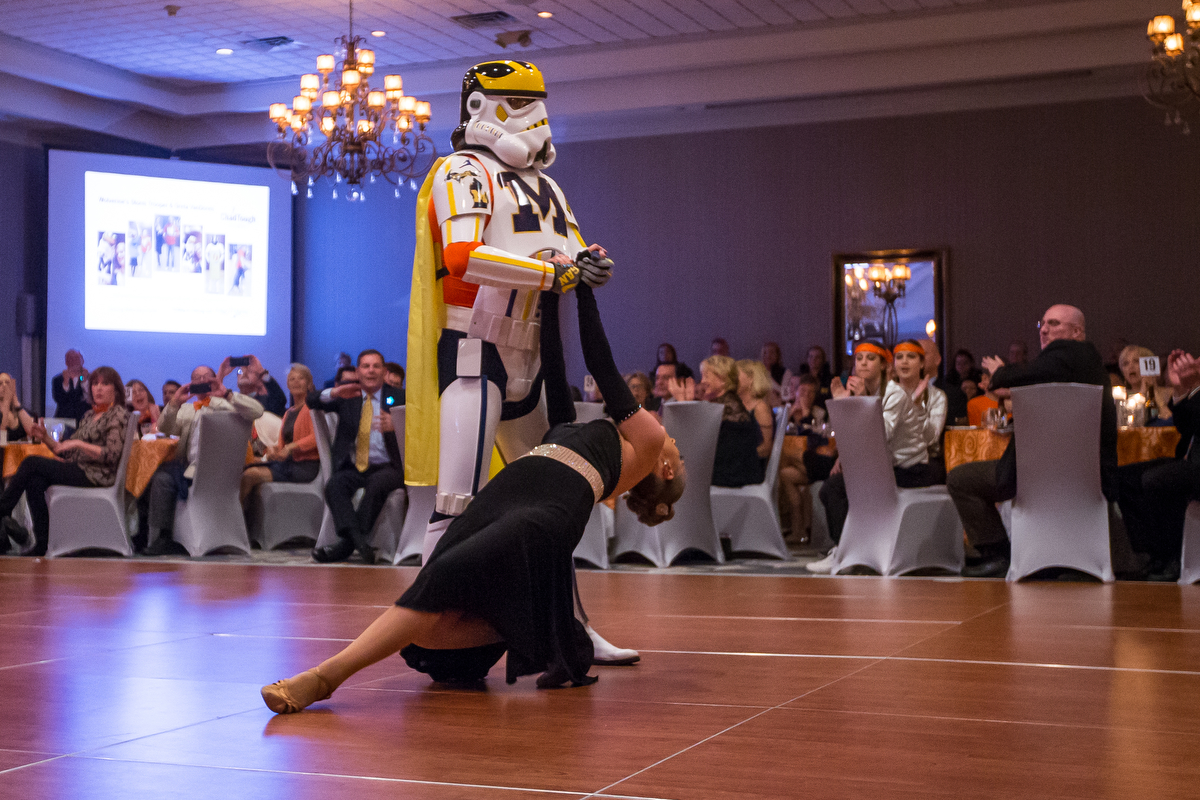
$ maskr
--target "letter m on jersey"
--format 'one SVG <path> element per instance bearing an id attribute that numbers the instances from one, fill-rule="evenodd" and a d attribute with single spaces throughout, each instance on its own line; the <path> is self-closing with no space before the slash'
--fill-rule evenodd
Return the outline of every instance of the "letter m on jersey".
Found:
<path id="1" fill-rule="evenodd" d="M 498 177 L 500 185 L 512 192 L 520 212 L 512 215 L 514 231 L 520 233 L 541 231 L 542 220 L 548 217 L 553 206 L 554 214 L 552 222 L 554 232 L 561 236 L 568 236 L 566 217 L 558 197 L 544 177 L 539 176 L 536 191 L 519 176 L 512 172 L 501 172 Z"/>

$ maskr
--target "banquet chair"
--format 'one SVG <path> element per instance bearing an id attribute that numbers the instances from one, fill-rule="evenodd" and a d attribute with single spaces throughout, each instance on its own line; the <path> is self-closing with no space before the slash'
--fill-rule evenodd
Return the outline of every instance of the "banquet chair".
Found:
<path id="1" fill-rule="evenodd" d="M 407 524 L 409 505 L 408 488 L 402 487 L 391 492 L 385 502 L 368 538 L 368 542 L 375 551 L 377 563 L 398 562 L 397 556 L 403 552 L 405 558 L 412 555 L 412 537 L 416 534 Z M 316 546 L 321 547 L 332 545 L 338 540 L 336 530 L 329 508 L 325 505 Z M 405 406 L 393 406 L 390 411 L 403 462 Z M 415 552 L 420 555 L 425 526 L 432 511 L 432 504 L 420 528 L 420 535 L 417 539 Z M 361 501 L 364 491 L 360 489 L 354 494 L 353 502 L 356 509 Z"/>
<path id="2" fill-rule="evenodd" d="M 729 539 L 732 552 L 754 552 L 785 560 L 789 559 L 789 551 L 783 538 L 776 499 L 776 483 L 784 440 L 784 433 L 790 408 L 786 405 L 776 419 L 773 442 L 763 482 L 740 487 L 711 487 L 712 514 L 719 536 Z"/>
<path id="3" fill-rule="evenodd" d="M 816 481 L 807 488 L 811 498 L 812 514 L 810 528 L 809 548 L 824 553 L 832 549 L 835 545 L 829 532 L 827 519 L 824 505 L 819 496 L 819 493 L 825 481 Z"/>
<path id="4" fill-rule="evenodd" d="M 849 503 L 849 508 L 832 573 L 836 574 L 851 567 L 864 566 L 889 577 L 921 569 L 938 568 L 957 573 L 961 571 L 964 561 L 962 527 L 952 502 L 944 486 L 900 490 L 896 484 L 891 455 L 887 447 L 881 400 L 877 397 L 846 397 L 827 401 L 828 416 L 837 432 L 837 442 Z"/>
<path id="5" fill-rule="evenodd" d="M 252 423 L 231 412 L 214 412 L 201 415 L 196 423 L 197 455 L 193 480 L 187 500 L 177 500 L 174 537 L 192 556 L 201 556 L 217 551 L 236 551 L 249 554 L 251 548 L 239 498 L 241 476 L 246 463 L 246 454 Z"/>
<path id="6" fill-rule="evenodd" d="M 638 553 L 657 566 L 668 566 L 687 551 L 698 551 L 720 563 L 724 563 L 724 556 L 713 520 L 710 487 L 722 412 L 721 404 L 701 401 L 688 401 L 663 404 L 663 423 L 668 435 L 674 437 L 687 469 L 687 484 L 682 496 L 675 505 L 673 518 L 653 527 L 642 525 L 624 503 L 618 503 L 614 523 L 614 555 Z"/>
<path id="7" fill-rule="evenodd" d="M 1182 585 L 1189 585 L 1200 581 L 1200 501 L 1191 501 L 1187 507 L 1183 532 L 1183 548 L 1181 558 L 1181 574 L 1178 582 Z"/>
<path id="8" fill-rule="evenodd" d="M 1065 567 L 1088 573 L 1106 582 L 1113 581 L 1108 505 L 1101 489 L 1099 438 L 1103 387 L 1072 383 L 1048 383 L 1012 389 L 1014 432 L 1018 481 L 1011 514 L 1011 555 L 1007 581 L 1017 581 L 1047 567 Z"/>
<path id="9" fill-rule="evenodd" d="M 317 477 L 309 483 L 270 482 L 261 484 L 251 496 L 250 519 L 250 537 L 264 550 L 274 549 L 288 542 L 300 539 L 314 542 L 319 534 L 324 511 L 324 487 L 331 473 L 330 440 L 322 411 L 310 409 L 317 446 L 320 468 Z"/>
<path id="10" fill-rule="evenodd" d="M 604 404 L 593 402 L 575 402 L 574 405 L 576 413 L 576 422 L 581 423 L 589 422 L 604 418 Z"/>
<path id="11" fill-rule="evenodd" d="M 262 415 L 254 421 L 253 428 L 258 440 L 269 447 L 277 447 L 282 431 L 282 418 L 273 413 L 264 411 Z"/>
<path id="12" fill-rule="evenodd" d="M 52 486 L 47 489 L 46 498 L 49 511 L 49 528 L 48 555 L 52 557 L 91 548 L 110 550 L 126 557 L 133 553 L 127 530 L 127 508 L 125 500 L 126 473 L 134 444 L 138 437 L 138 412 L 129 414 L 122 453 L 113 485 L 109 487 L 86 487 Z"/>
<path id="13" fill-rule="evenodd" d="M 603 570 L 609 568 L 608 547 L 609 540 L 612 536 L 615 523 L 615 511 L 602 502 L 594 506 L 581 539 L 573 553 L 573 557 Z M 623 505 L 619 497 L 616 504 Z"/>

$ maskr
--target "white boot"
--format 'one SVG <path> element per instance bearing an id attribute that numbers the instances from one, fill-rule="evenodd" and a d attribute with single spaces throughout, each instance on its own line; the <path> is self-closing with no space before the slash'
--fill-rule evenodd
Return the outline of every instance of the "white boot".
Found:
<path id="1" fill-rule="evenodd" d="M 594 652 L 593 663 L 597 665 L 619 666 L 633 664 L 640 660 L 640 654 L 635 650 L 618 648 L 601 637 L 589 624 L 585 624 L 585 629 L 594 646 Z"/>
<path id="2" fill-rule="evenodd" d="M 823 558 L 805 565 L 806 570 L 815 574 L 830 574 L 837 561 L 837 550 L 836 546 Z"/>

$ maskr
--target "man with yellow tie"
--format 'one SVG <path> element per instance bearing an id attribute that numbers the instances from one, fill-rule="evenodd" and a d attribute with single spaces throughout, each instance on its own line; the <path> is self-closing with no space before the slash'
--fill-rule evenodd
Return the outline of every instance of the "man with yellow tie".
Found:
<path id="1" fill-rule="evenodd" d="M 338 537 L 337 543 L 313 549 L 313 558 L 322 563 L 346 561 L 357 548 L 366 564 L 374 563 L 374 551 L 367 539 L 390 493 L 404 486 L 403 465 L 390 414 L 391 407 L 405 405 L 404 391 L 385 384 L 385 358 L 377 350 L 367 349 L 358 355 L 356 374 L 346 373 L 337 386 L 309 396 L 307 403 L 310 408 L 338 414 L 338 425 L 331 451 L 333 471 L 324 491 Z M 352 504 L 353 495 L 360 489 L 365 490 L 357 511 Z"/>

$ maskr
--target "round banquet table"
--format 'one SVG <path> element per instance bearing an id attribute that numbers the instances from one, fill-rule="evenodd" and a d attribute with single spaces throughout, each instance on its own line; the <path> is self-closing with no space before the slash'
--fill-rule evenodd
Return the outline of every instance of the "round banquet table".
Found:
<path id="1" fill-rule="evenodd" d="M 1012 435 L 1000 434 L 984 428 L 955 428 L 946 430 L 944 446 L 947 471 L 962 464 L 977 461 L 1000 459 Z M 1174 456 L 1180 435 L 1174 427 L 1119 428 L 1117 447 L 1119 465 L 1124 465 Z"/>
<path id="2" fill-rule="evenodd" d="M 799 461 L 807 449 L 808 435 L 785 435 L 782 453 L 784 459 L 791 458 Z M 817 452 L 823 455 L 836 456 L 836 439 L 831 437 L 828 444 L 817 447 Z"/>
<path id="3" fill-rule="evenodd" d="M 144 492 L 154 473 L 160 465 L 174 457 L 178 443 L 178 439 L 168 438 L 145 440 L 140 439 L 134 442 L 126 475 L 126 490 L 137 498 Z M 45 444 L 23 443 L 9 443 L 3 447 L 3 476 L 6 480 L 15 474 L 21 462 L 26 458 L 32 456 L 55 457 Z"/>

